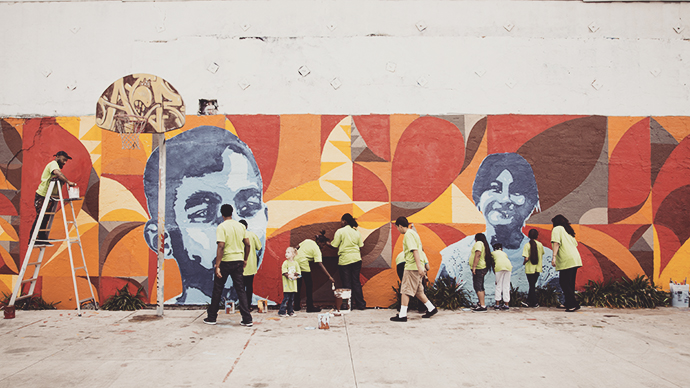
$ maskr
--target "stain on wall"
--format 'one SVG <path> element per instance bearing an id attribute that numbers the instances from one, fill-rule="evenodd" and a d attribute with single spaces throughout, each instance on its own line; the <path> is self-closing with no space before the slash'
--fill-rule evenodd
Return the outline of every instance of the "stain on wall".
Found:
<path id="1" fill-rule="evenodd" d="M 211 274 L 207 267 L 215 252 L 214 224 L 218 222 L 217 203 L 231 202 L 265 243 L 260 268 L 254 282 L 255 295 L 281 300 L 280 266 L 285 248 L 325 231 L 332 238 L 343 212 L 356 216 L 365 240 L 361 278 L 369 306 L 389 306 L 397 276 L 390 260 L 402 250 L 400 235 L 389 223 L 402 214 L 416 224 L 435 277 L 445 258 L 443 250 L 458 245 L 469 236 L 498 226 L 509 212 L 491 214 L 472 193 L 483 161 L 498 153 L 526 162 L 532 173 L 513 172 L 514 189 L 505 192 L 516 204 L 531 202 L 508 227 L 510 234 L 494 233 L 497 239 L 518 238 L 510 243 L 521 249 L 527 229 L 537 228 L 540 241 L 549 247 L 552 216 L 562 213 L 573 223 L 584 265 L 578 273 L 577 284 L 644 274 L 666 288 L 670 278 L 679 279 L 690 276 L 690 117 L 643 117 L 483 115 L 424 116 L 420 115 L 219 115 L 211 116 L 186 116 L 184 127 L 168 133 L 168 241 L 165 266 L 165 297 L 167 303 L 202 304 L 210 301 Z M 35 214 L 32 201 L 41 170 L 61 148 L 73 156 L 62 171 L 78 184 L 85 199 L 77 205 L 79 226 L 92 284 L 80 277 L 80 287 L 92 286 L 101 302 L 124 284 L 145 289 L 147 303 L 156 303 L 156 257 L 150 237 L 155 230 L 156 200 L 150 185 L 155 183 L 157 162 L 151 134 L 140 134 L 141 149 L 123 150 L 118 134 L 97 128 L 95 117 L 0 118 L 0 291 L 9 293 L 16 280 Z M 60 301 L 59 308 L 75 308 L 66 247 L 60 244 L 47 249 L 47 262 L 41 272 L 40 290 L 45 300 Z M 315 300 L 332 301 L 326 275 L 315 269 Z M 324 250 L 324 264 L 333 274 L 337 269 L 336 250 Z M 538 194 L 523 192 L 531 186 L 517 176 L 533 178 Z M 65 235 L 57 224 L 51 236 Z"/>

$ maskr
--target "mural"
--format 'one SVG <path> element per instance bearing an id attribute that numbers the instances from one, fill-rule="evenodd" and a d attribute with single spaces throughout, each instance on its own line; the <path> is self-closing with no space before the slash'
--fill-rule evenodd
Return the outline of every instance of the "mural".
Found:
<path id="1" fill-rule="evenodd" d="M 409 115 L 212 115 L 182 117 L 184 127 L 164 134 L 168 142 L 165 285 L 165 303 L 202 304 L 209 302 L 218 205 L 230 202 L 265 244 L 254 286 L 254 294 L 274 301 L 282 298 L 280 266 L 285 248 L 322 233 L 331 239 L 346 211 L 357 217 L 364 240 L 361 280 L 368 306 L 388 306 L 394 297 L 391 287 L 399 281 L 390 261 L 402 250 L 402 239 L 390 222 L 402 214 L 416 225 L 432 267 L 430 276 L 451 275 L 467 283 L 467 237 L 483 231 L 492 242 L 501 242 L 514 263 L 513 286 L 525 285 L 520 256 L 527 230 L 535 227 L 544 246 L 550 246 L 550 218 L 562 213 L 574 224 L 584 265 L 577 277 L 578 288 L 590 280 L 616 279 L 644 274 L 666 288 L 670 279 L 682 279 L 690 273 L 690 117 L 642 117 L 482 115 L 431 116 Z M 139 135 L 141 149 L 123 150 L 119 135 L 95 126 L 103 117 L 0 118 L 0 292 L 10 293 L 28 243 L 30 226 L 35 216 L 32 202 L 42 170 L 59 148 L 73 156 L 63 172 L 80 187 L 85 199 L 77 205 L 79 226 L 92 282 L 79 278 L 80 288 L 92 286 L 101 301 L 128 283 L 133 291 L 142 286 L 150 303 L 156 303 L 156 260 L 155 249 L 158 157 L 150 134 Z M 75 307 L 66 246 L 49 247 L 38 285 L 44 298 L 68 309 Z M 332 301 L 330 286 L 322 271 L 314 271 L 314 300 Z M 337 251 L 324 247 L 324 264 L 333 274 L 337 269 Z M 542 283 L 552 282 L 557 275 L 548 267 Z M 58 223 L 50 236 L 65 234 Z"/>

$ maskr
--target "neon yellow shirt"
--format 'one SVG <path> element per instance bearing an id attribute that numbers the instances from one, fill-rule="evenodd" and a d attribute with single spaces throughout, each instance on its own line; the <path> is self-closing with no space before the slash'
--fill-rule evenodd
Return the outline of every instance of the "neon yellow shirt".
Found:
<path id="1" fill-rule="evenodd" d="M 476 250 L 481 252 L 479 260 L 477 264 L 476 269 L 486 269 L 485 252 L 484 253 L 485 248 L 483 242 L 479 241 L 476 241 L 470 252 L 470 255 L 468 259 L 469 264 L 471 269 L 473 268 L 475 255 Z"/>
<path id="2" fill-rule="evenodd" d="M 543 264 L 542 259 L 544 252 L 544 247 L 540 242 L 535 240 L 537 248 L 538 263 L 536 265 L 531 263 L 529 260 L 525 264 L 525 273 L 528 274 L 541 273 Z M 522 256 L 529 259 L 531 252 L 531 247 L 529 242 L 523 248 L 523 252 Z"/>
<path id="3" fill-rule="evenodd" d="M 307 239 L 299 244 L 299 248 L 296 255 L 294 259 L 299 263 L 301 272 L 311 272 L 309 262 L 322 263 L 322 254 L 320 249 L 317 243 L 311 239 Z"/>
<path id="4" fill-rule="evenodd" d="M 555 269 L 558 271 L 571 268 L 582 266 L 582 262 L 581 257 L 577 249 L 578 244 L 575 238 L 567 233 L 564 227 L 561 226 L 557 226 L 552 230 L 551 241 L 556 242 L 560 244 L 557 256 L 555 257 L 556 261 L 556 265 Z"/>
<path id="5" fill-rule="evenodd" d="M 361 235 L 358 230 L 355 229 L 348 225 L 347 225 L 337 230 L 331 243 L 332 246 L 338 249 L 339 260 L 338 265 L 342 266 L 354 263 L 361 260 L 360 249 L 363 245 Z"/>
<path id="6" fill-rule="evenodd" d="M 47 164 L 42 173 L 41 177 L 41 181 L 36 192 L 41 196 L 46 197 L 49 184 L 49 181 L 57 176 L 52 173 L 55 169 L 60 170 L 59 164 L 54 160 Z M 57 190 L 54 190 L 53 194 L 57 194 Z"/>
<path id="7" fill-rule="evenodd" d="M 243 225 L 237 221 L 231 219 L 223 222 L 217 227 L 217 242 L 224 242 L 225 245 L 221 261 L 244 261 L 244 245 L 243 241 L 246 236 L 246 231 L 244 225 Z"/>
<path id="8" fill-rule="evenodd" d="M 512 271 L 512 264 L 506 253 L 501 250 L 497 250 L 492 252 L 492 256 L 495 262 L 494 269 L 495 272 L 506 271 Z"/>
<path id="9" fill-rule="evenodd" d="M 405 270 L 410 270 L 414 271 L 418 270 L 414 256 L 412 251 L 417 250 L 420 255 L 420 261 L 423 265 L 424 262 L 422 256 L 423 249 L 421 240 L 417 232 L 410 228 L 409 227 L 404 235 L 403 242 L 403 250 L 405 258 Z"/>
<path id="10" fill-rule="evenodd" d="M 296 274 L 301 275 L 299 263 L 293 260 L 285 260 L 281 267 L 281 275 L 286 273 L 291 274 Z M 283 275 L 282 278 L 283 288 L 283 292 L 298 292 L 297 279 L 289 279 Z"/>
<path id="11" fill-rule="evenodd" d="M 246 238 L 248 238 L 250 242 L 250 250 L 248 258 L 247 264 L 244 269 L 243 276 L 248 276 L 255 275 L 258 270 L 258 259 L 256 251 L 262 248 L 261 242 L 259 238 L 256 234 L 252 232 L 247 230 L 246 233 Z M 244 244 L 243 247 L 244 250 Z"/>

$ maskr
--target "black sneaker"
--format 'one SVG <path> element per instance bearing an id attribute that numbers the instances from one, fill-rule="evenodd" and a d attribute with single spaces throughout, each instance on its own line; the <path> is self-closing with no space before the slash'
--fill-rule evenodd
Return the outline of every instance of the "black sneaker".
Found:
<path id="1" fill-rule="evenodd" d="M 390 321 L 399 322 L 407 322 L 407 317 L 398 317 L 400 316 L 396 314 L 396 316 L 390 318 Z"/>
<path id="2" fill-rule="evenodd" d="M 322 310 L 321 308 L 313 307 L 307 307 L 306 312 L 309 313 L 314 313 L 321 312 Z"/>
<path id="3" fill-rule="evenodd" d="M 203 322 L 210 325 L 216 325 L 216 321 L 214 318 L 213 320 L 207 317 L 207 318 L 204 319 Z"/>
<path id="4" fill-rule="evenodd" d="M 253 326 L 253 322 L 249 321 L 251 322 L 245 322 L 243 321 L 239 324 L 242 326 L 251 327 Z"/>
<path id="5" fill-rule="evenodd" d="M 438 313 L 438 309 L 435 307 L 433 310 L 429 311 L 426 313 L 422 315 L 422 318 L 429 318 Z"/>
<path id="6" fill-rule="evenodd" d="M 495 310 L 499 310 L 500 308 L 500 306 L 498 305 L 494 305 L 493 308 Z"/>
<path id="7" fill-rule="evenodd" d="M 487 307 L 483 306 L 481 306 L 474 308 L 473 311 L 476 312 L 485 312 L 487 311 Z"/>
<path id="8" fill-rule="evenodd" d="M 501 305 L 500 308 L 500 310 L 506 311 L 510 309 L 509 306 L 504 304 L 505 305 Z"/>

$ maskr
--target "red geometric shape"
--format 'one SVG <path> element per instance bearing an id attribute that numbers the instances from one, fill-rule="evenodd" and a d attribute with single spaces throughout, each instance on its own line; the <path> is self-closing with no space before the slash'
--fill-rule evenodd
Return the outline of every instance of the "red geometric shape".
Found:
<path id="1" fill-rule="evenodd" d="M 649 122 L 649 118 L 645 118 L 629 128 L 621 138 L 612 152 L 609 159 L 609 179 L 608 202 L 609 208 L 616 208 L 621 209 L 634 207 L 645 202 L 651 189 L 651 152 Z"/>
<path id="2" fill-rule="evenodd" d="M 268 188 L 276 167 L 280 142 L 280 117 L 276 115 L 226 115 L 227 119 L 233 124 L 239 138 L 247 144 L 252 151 L 262 176 L 264 194 Z"/>
<path id="3" fill-rule="evenodd" d="M 101 175 L 103 177 L 115 180 L 124 186 L 128 191 L 132 193 L 139 203 L 145 208 L 147 207 L 145 195 L 144 191 L 143 180 L 141 175 L 127 175 L 105 174 L 105 173 Z"/>
<path id="4" fill-rule="evenodd" d="M 655 219 L 658 210 L 664 199 L 672 192 L 680 187 L 690 185 L 690 174 L 687 172 L 690 171 L 690 137 L 687 137 L 681 141 L 668 158 L 659 172 L 652 188 L 652 214 Z"/>
<path id="5" fill-rule="evenodd" d="M 346 117 L 345 115 L 321 115 L 321 150 L 322 150 L 330 134 L 333 130 L 336 125 Z"/>
<path id="6" fill-rule="evenodd" d="M 592 254 L 597 260 L 600 267 L 603 279 L 616 281 L 620 279 L 629 279 L 621 269 L 608 258 L 594 248 L 585 245 L 591 252 Z"/>
<path id="7" fill-rule="evenodd" d="M 579 243 L 577 247 L 582 259 L 583 266 L 578 269 L 576 280 L 576 289 L 581 290 L 584 285 L 586 285 L 589 280 L 600 282 L 604 279 L 599 262 L 589 247 L 581 243 Z"/>
<path id="8" fill-rule="evenodd" d="M 690 185 L 686 185 L 678 188 L 667 195 L 661 202 L 654 219 L 655 224 L 667 227 L 674 232 L 681 244 L 690 239 L 690 223 L 687 222 L 690 220 Z"/>
<path id="9" fill-rule="evenodd" d="M 488 154 L 496 153 L 515 152 L 526 142 L 535 136 L 552 127 L 567 121 L 587 116 L 544 115 L 533 116 L 529 115 L 495 115 L 488 116 L 487 128 Z"/>
<path id="10" fill-rule="evenodd" d="M 389 198 L 388 191 L 385 185 L 378 176 L 364 167 L 356 163 L 353 163 L 353 200 L 358 201 L 371 201 L 388 202 Z"/>
<path id="11" fill-rule="evenodd" d="M 266 248 L 262 262 L 255 277 L 260 280 L 254 284 L 254 294 L 266 297 L 273 301 L 280 302 L 283 296 L 282 279 L 281 267 L 284 260 L 286 248 L 290 246 L 290 232 L 288 231 L 268 239 L 266 243 Z"/>
<path id="12" fill-rule="evenodd" d="M 368 148 L 376 155 L 390 162 L 390 115 L 368 115 L 366 116 L 353 116 L 353 120 L 357 129 L 367 145 Z"/>
<path id="13" fill-rule="evenodd" d="M 445 245 L 450 245 L 466 237 L 464 233 L 450 226 L 443 224 L 426 224 L 425 222 L 424 226 L 428 228 L 432 231 L 442 240 Z"/>
<path id="14" fill-rule="evenodd" d="M 659 242 L 659 247 L 654 247 L 660 251 L 660 256 L 659 273 L 662 273 L 669 262 L 680 248 L 681 244 L 676 235 L 671 229 L 662 225 L 654 225 Z"/>
<path id="15" fill-rule="evenodd" d="M 606 224 L 604 225 L 587 225 L 588 228 L 599 230 L 605 233 L 619 242 L 623 246 L 627 249 L 629 249 L 631 245 L 631 240 L 636 232 L 641 229 L 641 226 L 636 224 Z M 637 241 L 636 239 L 633 243 Z"/>
<path id="16" fill-rule="evenodd" d="M 456 126 L 448 121 L 433 117 L 425 116 L 417 119 L 406 128 L 398 143 L 392 165 L 392 176 L 391 197 L 394 202 L 431 202 L 444 192 L 458 175 L 462 167 L 464 159 L 464 138 Z"/>
<path id="17" fill-rule="evenodd" d="M 17 215 L 17 211 L 16 209 L 10 200 L 4 195 L 0 194 L 0 215 L 8 215 L 12 216 Z"/>

